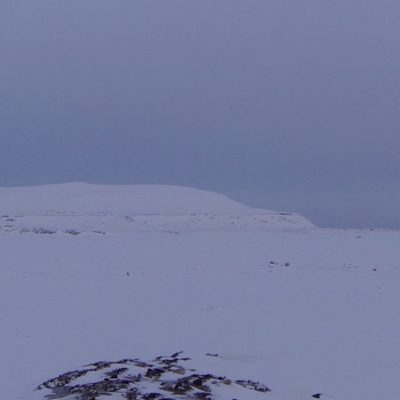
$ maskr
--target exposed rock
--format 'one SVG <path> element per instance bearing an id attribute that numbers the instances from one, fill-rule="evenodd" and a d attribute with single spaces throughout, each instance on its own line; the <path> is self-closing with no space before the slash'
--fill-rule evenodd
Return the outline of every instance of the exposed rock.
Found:
<path id="1" fill-rule="evenodd" d="M 146 362 L 138 359 L 126 359 L 111 362 L 105 361 L 96 362 L 85 366 L 81 369 L 68 372 L 46 381 L 38 386 L 37 390 L 41 390 L 45 399 L 52 400 L 67 398 L 79 400 L 94 400 L 109 396 L 113 398 L 131 400 L 154 400 L 195 399 L 209 400 L 216 399 L 213 392 L 218 387 L 220 391 L 223 387 L 236 387 L 238 391 L 249 390 L 265 394 L 271 390 L 265 385 L 249 380 L 235 380 L 209 373 L 199 373 L 191 368 L 187 368 L 184 364 L 191 359 L 183 356 L 181 351 L 168 357 L 161 356 L 150 362 Z"/>

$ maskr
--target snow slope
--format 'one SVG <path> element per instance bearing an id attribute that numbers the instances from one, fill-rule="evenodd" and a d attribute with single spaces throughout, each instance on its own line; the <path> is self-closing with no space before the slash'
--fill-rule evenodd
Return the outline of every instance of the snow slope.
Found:
<path id="1" fill-rule="evenodd" d="M 47 185 L 30 187 L 0 188 L 1 207 L 8 209 L 7 213 L 37 215 L 52 215 L 56 214 L 69 215 L 80 215 L 84 214 L 95 215 L 106 213 L 118 215 L 141 214 L 178 214 L 201 213 L 236 213 L 245 212 L 248 208 L 241 204 L 233 201 L 222 195 L 197 189 L 174 186 L 150 185 L 128 185 L 124 186 L 98 185 L 83 183 L 68 183 L 56 185 Z"/>
<path id="2" fill-rule="evenodd" d="M 61 184 L 22 188 L 0 188 L 1 209 L 4 217 L 0 221 L 0 232 L 31 233 L 52 233 L 87 234 L 122 233 L 150 231 L 162 231 L 171 232 L 209 230 L 232 230 L 243 229 L 250 230 L 265 229 L 266 224 L 271 229 L 307 229 L 314 226 L 302 216 L 294 214 L 252 209 L 218 194 L 195 189 L 172 186 L 142 185 L 134 186 L 103 186 L 80 183 Z"/>
<path id="3" fill-rule="evenodd" d="M 216 388 L 214 399 L 240 399 L 303 400 L 320 393 L 320 399 L 356 400 L 395 399 L 399 396 L 400 359 L 399 332 L 400 233 L 393 231 L 363 231 L 318 229 L 300 216 L 253 210 L 215 194 L 183 188 L 146 186 L 138 187 L 98 187 L 82 183 L 42 187 L 0 189 L 1 218 L 0 223 L 0 371 L 1 399 L 43 399 L 48 392 L 34 389 L 41 383 L 60 374 L 95 362 L 137 358 L 147 360 L 181 351 L 190 358 L 187 365 L 199 372 L 226 376 L 233 380 L 250 379 L 265 384 L 272 391 L 267 393 L 245 392 L 236 386 Z M 210 215 L 220 222 L 215 223 L 206 219 Z"/>

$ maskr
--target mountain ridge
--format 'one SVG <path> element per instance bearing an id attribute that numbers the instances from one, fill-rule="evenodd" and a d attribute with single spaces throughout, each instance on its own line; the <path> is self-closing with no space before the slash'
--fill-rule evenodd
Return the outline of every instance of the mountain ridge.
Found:
<path id="1" fill-rule="evenodd" d="M 87 221 L 89 217 L 102 217 L 108 219 L 103 223 L 109 226 L 110 218 L 114 218 L 113 223 L 118 219 L 120 224 L 132 223 L 130 228 L 144 230 L 153 227 L 161 231 L 170 230 L 218 229 L 245 228 L 269 229 L 274 228 L 311 228 L 315 226 L 304 217 L 298 214 L 252 208 L 217 193 L 186 187 L 162 185 L 100 185 L 81 183 L 67 183 L 63 184 L 10 188 L 0 188 L 1 214 L 18 218 L 24 217 L 26 223 L 30 217 L 58 217 L 66 220 L 72 217 L 83 216 Z M 43 226 L 29 226 L 21 225 L 17 230 L 42 230 Z M 74 226 L 76 218 L 68 230 L 82 230 L 78 227 Z M 41 224 L 50 222 L 49 218 L 42 219 Z M 55 230 L 51 223 L 46 229 Z M 90 226 L 94 218 L 90 218 Z"/>

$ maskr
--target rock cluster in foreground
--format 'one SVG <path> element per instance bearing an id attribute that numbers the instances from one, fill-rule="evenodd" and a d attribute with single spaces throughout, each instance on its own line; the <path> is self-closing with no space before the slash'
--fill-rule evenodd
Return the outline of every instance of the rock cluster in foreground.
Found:
<path id="1" fill-rule="evenodd" d="M 193 369 L 185 367 L 185 362 L 191 360 L 180 353 L 176 353 L 168 357 L 161 356 L 150 362 L 145 362 L 139 359 L 125 359 L 113 362 L 101 361 L 85 366 L 81 369 L 65 373 L 57 377 L 46 381 L 38 386 L 37 390 L 43 391 L 43 397 L 49 400 L 63 399 L 93 400 L 112 396 L 112 398 L 132 400 L 156 400 L 195 399 L 212 400 L 222 396 L 234 400 L 244 396 L 246 391 L 252 391 L 264 395 L 271 390 L 267 386 L 250 380 L 233 380 L 223 376 L 218 376 L 208 373 L 199 373 Z"/>

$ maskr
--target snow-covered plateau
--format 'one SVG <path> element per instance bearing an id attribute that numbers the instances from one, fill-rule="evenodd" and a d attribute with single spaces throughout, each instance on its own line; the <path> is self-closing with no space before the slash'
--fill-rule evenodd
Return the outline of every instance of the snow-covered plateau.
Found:
<path id="1" fill-rule="evenodd" d="M 400 397 L 400 232 L 385 230 L 338 230 L 318 228 L 300 215 L 249 208 L 218 194 L 182 187 L 148 185 L 136 186 L 106 186 L 72 183 L 36 187 L 0 188 L 0 400 L 23 399 L 128 399 L 303 400 L 315 398 L 345 400 L 394 400 Z"/>

